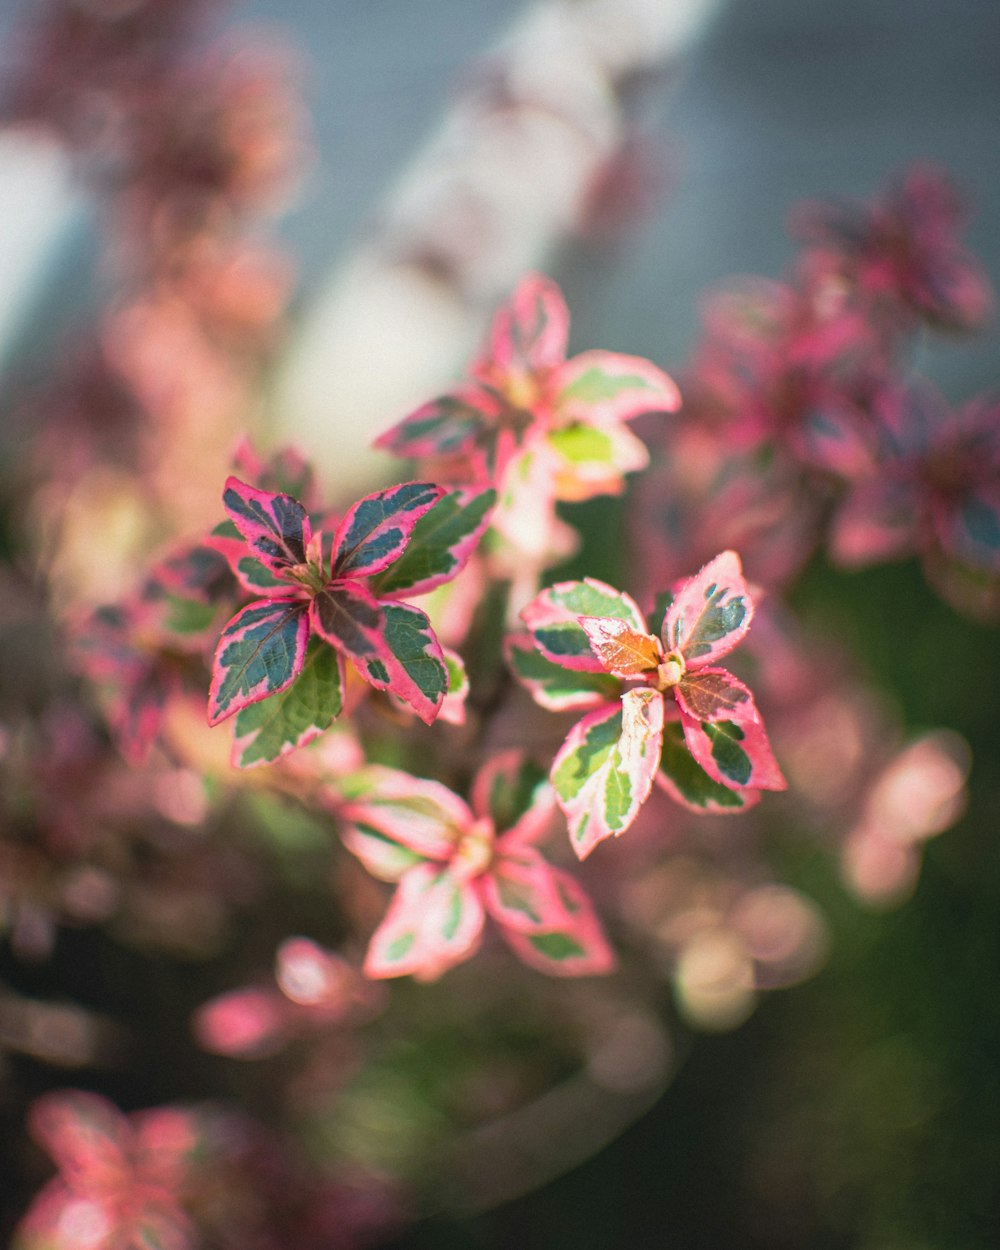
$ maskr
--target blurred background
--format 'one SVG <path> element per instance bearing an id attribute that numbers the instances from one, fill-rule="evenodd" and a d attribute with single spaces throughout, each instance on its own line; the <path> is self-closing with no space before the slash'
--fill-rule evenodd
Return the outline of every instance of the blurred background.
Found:
<path id="1" fill-rule="evenodd" d="M 737 273 L 781 277 L 793 256 L 786 229 L 789 212 L 802 199 L 867 198 L 913 162 L 931 161 L 948 171 L 972 208 L 966 240 L 995 285 L 1000 281 L 1000 179 L 1000 6 L 993 0 L 627 0 L 525 6 L 497 0 L 260 0 L 216 6 L 214 30 L 277 31 L 290 47 L 288 72 L 305 94 L 300 160 L 274 206 L 269 234 L 292 258 L 288 344 L 260 399 L 260 427 L 313 455 L 331 492 L 378 481 L 389 464 L 364 452 L 369 438 L 458 372 L 498 301 L 526 267 L 542 267 L 562 283 L 573 315 L 573 344 L 644 354 L 671 372 L 680 370 L 697 337 L 703 293 Z M 911 732 L 947 725 L 967 738 L 974 759 L 967 814 L 927 848 L 916 891 L 896 909 L 864 906 L 847 892 L 831 859 L 780 828 L 768 850 L 775 872 L 817 902 L 830 930 L 826 965 L 807 983 L 769 996 L 738 1029 L 700 1034 L 681 1048 L 664 1095 L 600 1154 L 537 1191 L 475 1215 L 434 1214 L 388 1244 L 400 1250 L 673 1247 L 740 1250 L 987 1250 L 1000 1244 L 1000 741 L 994 704 L 1000 681 L 995 629 L 960 617 L 930 592 L 915 561 L 856 573 L 834 572 L 817 556 L 795 588 L 792 601 L 808 625 L 850 650 Z M 0 348 L 4 470 L 17 465 L 35 418 L 11 400 L 39 382 L 55 347 L 83 327 L 110 269 L 93 263 L 101 232 L 92 198 L 60 151 L 9 127 L 0 151 Z M 919 364 L 955 404 L 998 385 L 997 326 L 975 340 L 920 348 Z M 22 49 L 16 34 L 34 5 L 0 0 L 0 67 L 16 80 Z M 607 80 L 594 84 L 565 50 L 570 26 L 604 58 Z M 195 477 L 217 484 L 234 432 L 222 423 Z M 495 120 L 528 100 L 542 119 L 514 135 Z"/>

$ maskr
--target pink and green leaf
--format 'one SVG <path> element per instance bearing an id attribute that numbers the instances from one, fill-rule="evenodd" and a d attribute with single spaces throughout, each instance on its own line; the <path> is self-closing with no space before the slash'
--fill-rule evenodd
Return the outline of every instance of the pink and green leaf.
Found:
<path id="1" fill-rule="evenodd" d="M 592 904 L 581 887 L 571 875 L 553 867 L 551 873 L 556 885 L 565 919 L 555 928 L 543 932 L 525 932 L 506 925 L 501 930 L 504 938 L 523 962 L 549 975 L 568 976 L 603 975 L 613 970 L 616 962 L 614 954 L 605 936 Z"/>
<path id="2" fill-rule="evenodd" d="M 666 614 L 663 627 L 663 640 L 666 651 L 680 651 L 690 667 L 711 664 L 734 648 L 747 633 L 753 613 L 753 605 L 742 574 L 739 556 L 734 551 L 726 551 L 715 558 L 680 588 Z"/>
<path id="3" fill-rule="evenodd" d="M 372 583 L 372 589 L 381 598 L 423 594 L 452 579 L 460 572 L 477 546 L 489 523 L 491 513 L 496 501 L 496 492 L 492 489 L 459 488 L 444 495 L 417 521 L 402 555 Z"/>
<path id="4" fill-rule="evenodd" d="M 332 582 L 315 595 L 310 606 L 310 618 L 315 631 L 355 665 L 362 676 L 380 689 L 387 689 L 390 683 L 387 648 L 384 639 L 386 624 L 383 606 L 361 582 L 343 580 Z"/>
<path id="5" fill-rule="evenodd" d="M 621 834 L 631 825 L 649 794 L 659 762 L 664 710 L 661 693 L 647 688 L 626 690 L 619 705 L 591 712 L 574 727 L 553 761 L 550 777 L 560 805 L 568 820 L 571 845 L 582 860 L 600 840 Z"/>
<path id="6" fill-rule="evenodd" d="M 471 796 L 472 810 L 477 818 L 489 817 L 498 836 L 514 831 L 530 812 L 537 815 L 540 819 L 529 823 L 548 822 L 552 807 L 551 794 L 544 771 L 516 747 L 494 756 L 478 771 L 472 785 Z M 517 841 L 530 841 L 524 831 Z"/>
<path id="7" fill-rule="evenodd" d="M 650 456 L 645 443 L 625 427 L 578 422 L 548 431 L 546 441 L 554 459 L 553 473 L 556 498 L 571 502 L 586 500 L 599 495 L 620 494 L 624 490 L 626 474 L 642 470 L 649 464 Z"/>
<path id="8" fill-rule="evenodd" d="M 617 698 L 621 692 L 621 684 L 618 679 L 604 672 L 582 672 L 571 670 L 550 660 L 537 649 L 531 634 L 510 635 L 505 642 L 505 652 L 508 664 L 518 680 L 530 693 L 538 705 L 554 712 L 591 710 Z"/>
<path id="9" fill-rule="evenodd" d="M 281 692 L 293 682 L 304 666 L 309 630 L 306 602 L 294 600 L 279 600 L 270 602 L 258 601 L 243 609 L 227 625 L 223 631 L 216 650 L 209 694 L 209 724 L 216 724 L 251 704 Z"/>
<path id="10" fill-rule="evenodd" d="M 418 864 L 426 863 L 427 859 L 391 838 L 379 829 L 359 818 L 343 830 L 342 836 L 345 847 L 360 860 L 371 875 L 386 882 L 398 882 L 406 872 Z"/>
<path id="11" fill-rule="evenodd" d="M 108 714 L 117 745 L 126 759 L 133 763 L 144 763 L 160 733 L 169 701 L 180 686 L 178 674 L 156 664 L 150 664 L 139 679 L 119 691 L 110 701 Z"/>
<path id="12" fill-rule="evenodd" d="M 151 573 L 151 579 L 164 591 L 178 597 L 206 601 L 212 601 L 227 590 L 228 577 L 225 564 L 211 543 L 199 541 L 184 544 L 156 563 Z"/>
<path id="13" fill-rule="evenodd" d="M 437 782 L 416 778 L 405 772 L 384 768 L 375 768 L 366 771 L 341 809 L 342 816 L 354 830 L 361 829 L 397 844 L 421 859 L 443 861 L 450 859 L 463 833 L 471 827 L 474 818 L 468 806 L 448 788 Z M 352 832 L 350 839 L 345 833 L 345 842 L 376 876 L 384 875 L 374 865 L 384 863 L 381 844 L 359 841 Z"/>
<path id="14" fill-rule="evenodd" d="M 504 928 L 524 932 L 542 932 L 556 930 L 565 924 L 567 917 L 556 883 L 555 871 L 536 849 L 524 846 L 505 854 L 498 854 L 492 868 L 482 879 L 481 888 L 486 909 L 496 922 Z"/>
<path id="15" fill-rule="evenodd" d="M 431 980 L 472 954 L 480 941 L 484 918 L 483 906 L 474 887 L 433 864 L 420 864 L 410 869 L 402 878 L 385 917 L 371 939 L 364 965 L 365 972 L 369 977 L 384 978 L 412 974 Z"/>
<path id="16" fill-rule="evenodd" d="M 718 783 L 735 789 L 784 790 L 787 784 L 773 755 L 765 729 L 751 705 L 751 709 L 737 708 L 731 717 L 714 721 L 698 721 L 682 712 L 681 721 L 687 746 L 699 765 Z"/>
<path id="17" fill-rule="evenodd" d="M 442 655 L 447 672 L 448 682 L 447 692 L 440 708 L 439 718 L 447 724 L 460 725 L 465 724 L 466 712 L 465 706 L 470 690 L 470 686 L 467 672 L 461 656 L 451 648 L 442 646 Z"/>
<path id="18" fill-rule="evenodd" d="M 249 439 L 243 438 L 235 450 L 232 463 L 235 474 L 245 482 L 252 482 L 257 488 L 267 491 L 279 492 L 304 502 L 310 510 L 314 506 L 316 491 L 314 471 L 309 463 L 295 447 L 283 447 L 265 459 L 258 454 Z"/>
<path id="19" fill-rule="evenodd" d="M 417 459 L 460 454 L 472 451 L 501 409 L 501 403 L 495 395 L 478 387 L 468 386 L 424 404 L 377 438 L 375 446 L 401 457 Z"/>
<path id="20" fill-rule="evenodd" d="M 662 651 L 658 640 L 644 632 L 635 631 L 624 621 L 616 618 L 584 616 L 579 618 L 579 622 L 587 636 L 592 650 L 606 672 L 621 678 L 635 677 L 655 670 L 662 659 Z"/>
<path id="21" fill-rule="evenodd" d="M 225 557 L 216 549 L 212 540 L 184 544 L 154 565 L 142 589 L 141 598 L 144 603 L 156 607 L 160 628 L 186 646 L 197 645 L 205 634 L 215 626 L 222 605 L 228 602 L 230 612 L 234 603 L 236 589 Z"/>
<path id="22" fill-rule="evenodd" d="M 686 743 L 682 724 L 678 721 L 670 721 L 664 727 L 660 768 L 655 779 L 656 783 L 677 802 L 693 811 L 713 814 L 739 812 L 754 806 L 759 800 L 761 791 L 744 789 L 734 790 L 711 777 L 693 757 Z"/>
<path id="23" fill-rule="evenodd" d="M 673 691 L 681 711 L 692 719 L 700 721 L 715 721 L 731 718 L 759 720 L 752 693 L 746 686 L 725 669 L 715 668 L 697 668 L 685 674 Z"/>
<path id="24" fill-rule="evenodd" d="M 235 767 L 246 768 L 273 761 L 306 744 L 325 731 L 342 710 L 343 698 L 341 663 L 337 653 L 323 642 L 313 639 L 309 645 L 303 667 L 296 680 L 282 692 L 244 708 L 237 714 L 232 761 Z"/>
<path id="25" fill-rule="evenodd" d="M 588 635 L 580 623 L 580 617 L 601 617 L 619 619 L 636 633 L 645 633 L 645 622 L 639 609 L 630 597 L 597 580 L 588 578 L 581 581 L 559 583 L 543 591 L 521 611 L 521 617 L 542 653 L 554 663 L 579 672 L 604 672 L 601 662 L 594 654 Z"/>
<path id="26" fill-rule="evenodd" d="M 336 579 L 369 577 L 384 571 L 402 555 L 416 524 L 443 495 L 443 488 L 424 482 L 411 482 L 398 485 L 376 492 L 361 499 L 347 512 L 336 532 L 333 544 L 333 575 Z"/>
<path id="27" fill-rule="evenodd" d="M 306 550 L 311 538 L 310 521 L 302 504 L 290 496 L 256 489 L 231 476 L 227 480 L 223 494 L 223 502 L 227 512 L 255 557 L 276 572 L 306 563 Z"/>
<path id="28" fill-rule="evenodd" d="M 522 278 L 509 300 L 497 312 L 492 326 L 487 353 L 476 366 L 477 374 L 497 370 L 513 373 L 544 371 L 556 368 L 564 362 L 569 330 L 569 313 L 560 289 L 551 279 L 539 274 L 531 273 Z"/>
<path id="29" fill-rule="evenodd" d="M 362 677 L 378 689 L 390 691 L 405 702 L 427 723 L 432 722 L 439 712 L 448 689 L 448 672 L 439 643 L 425 613 L 410 605 L 388 601 L 380 602 L 359 582 L 344 580 L 333 582 L 315 596 L 311 607 L 313 625 L 317 632 L 354 663 Z"/>
<path id="30" fill-rule="evenodd" d="M 385 620 L 384 640 L 387 653 L 388 688 L 411 707 L 422 720 L 429 724 L 437 717 L 448 690 L 449 677 L 442 650 L 425 613 L 409 604 L 386 602 L 382 604 Z M 368 679 L 377 685 L 369 670 Z"/>
<path id="31" fill-rule="evenodd" d="M 213 546 L 226 561 L 230 570 L 244 590 L 255 597 L 272 598 L 291 597 L 301 592 L 301 587 L 280 575 L 273 569 L 252 555 L 242 537 L 217 534 L 210 539 Z"/>
<path id="32" fill-rule="evenodd" d="M 643 358 L 598 350 L 583 352 L 566 362 L 559 371 L 556 404 L 560 420 L 608 423 L 626 421 L 647 412 L 674 412 L 680 407 L 681 398 L 677 386 L 665 373 Z"/>

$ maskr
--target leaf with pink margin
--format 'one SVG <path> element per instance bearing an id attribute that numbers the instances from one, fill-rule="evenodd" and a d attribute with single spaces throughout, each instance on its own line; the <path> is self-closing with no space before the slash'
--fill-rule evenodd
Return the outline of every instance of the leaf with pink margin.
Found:
<path id="1" fill-rule="evenodd" d="M 401 457 L 420 459 L 466 453 L 472 451 L 504 407 L 497 396 L 471 384 L 439 397 L 421 406 L 377 438 L 374 445 Z"/>
<path id="2" fill-rule="evenodd" d="M 496 497 L 494 489 L 460 488 L 443 495 L 417 522 L 412 531 L 406 548 L 397 561 L 374 581 L 371 587 L 380 598 L 421 595 L 454 578 L 465 566 L 489 524 Z"/>
<path id="3" fill-rule="evenodd" d="M 229 516 L 246 541 L 253 555 L 276 572 L 303 565 L 307 558 L 306 550 L 312 535 L 310 521 L 302 504 L 290 496 L 255 489 L 232 476 L 227 479 L 223 494 L 223 503 Z"/>
<path id="4" fill-rule="evenodd" d="M 652 786 L 659 761 L 664 714 L 663 697 L 659 692 L 645 687 L 626 691 L 619 705 L 597 710 L 582 719 L 572 730 L 553 761 L 550 778 L 569 825 L 570 842 L 579 858 L 584 859 L 600 840 L 623 833 L 635 819 Z"/>
<path id="5" fill-rule="evenodd" d="M 98 607 L 73 626 L 70 640 L 74 664 L 89 680 L 102 688 L 105 713 L 119 749 L 130 762 L 141 763 L 146 759 L 161 727 L 168 703 L 181 686 L 177 664 L 165 660 L 158 652 L 151 653 L 143 639 L 158 636 L 158 611 L 131 598 L 123 603 Z"/>
<path id="6" fill-rule="evenodd" d="M 729 814 L 746 810 L 758 803 L 762 792 L 756 790 L 735 790 L 710 777 L 692 755 L 686 743 L 682 724 L 678 721 L 670 721 L 664 727 L 660 766 L 654 782 L 684 808 L 700 813 Z"/>
<path id="7" fill-rule="evenodd" d="M 393 872 L 402 859 L 387 859 L 383 841 L 388 840 L 422 859 L 445 862 L 450 859 L 462 835 L 474 822 L 472 811 L 457 795 L 440 783 L 415 777 L 406 772 L 385 768 L 373 768 L 362 773 L 339 812 L 351 827 L 350 836 L 344 835 L 345 844 L 375 875 L 387 880 L 398 880 L 398 875 L 384 876 L 383 869 Z"/>
<path id="8" fill-rule="evenodd" d="M 481 889 L 484 903 L 489 914 L 505 929 L 513 929 L 519 932 L 544 932 L 561 929 L 568 920 L 556 883 L 553 867 L 532 847 L 526 845 L 505 853 L 497 853 L 493 867 L 481 880 Z"/>
<path id="9" fill-rule="evenodd" d="M 379 601 L 359 582 L 343 580 L 333 582 L 316 595 L 312 603 L 311 616 L 315 631 L 354 663 L 362 677 L 378 689 L 390 691 L 410 706 L 425 723 L 431 723 L 438 714 L 448 690 L 448 672 L 441 649 L 426 614 L 411 605 L 389 601 Z"/>
<path id="10" fill-rule="evenodd" d="M 426 724 L 432 723 L 438 715 L 448 691 L 449 677 L 442 650 L 425 613 L 411 605 L 386 601 L 382 605 L 386 622 L 384 638 L 388 654 L 389 687 L 393 693 L 407 703 Z"/>
<path id="11" fill-rule="evenodd" d="M 225 566 L 211 543 L 199 540 L 180 544 L 152 565 L 142 597 L 149 599 L 163 592 L 183 598 L 211 601 L 225 586 L 227 579 Z"/>
<path id="12" fill-rule="evenodd" d="M 471 805 L 475 818 L 489 818 L 497 835 L 503 835 L 504 844 L 511 833 L 525 822 L 529 825 L 549 822 L 554 802 L 554 798 L 544 771 L 520 749 L 512 748 L 491 757 L 477 772 L 471 787 Z M 535 836 L 527 828 L 514 840 L 518 843 L 534 841 Z"/>
<path id="13" fill-rule="evenodd" d="M 443 488 L 427 482 L 408 482 L 375 492 L 361 499 L 348 510 L 334 535 L 332 567 L 334 579 L 368 577 L 384 571 L 402 555 L 415 525 L 445 493 Z"/>
<path id="14" fill-rule="evenodd" d="M 621 694 L 621 681 L 605 672 L 582 672 L 571 670 L 547 658 L 535 645 L 532 634 L 509 635 L 505 642 L 505 655 L 509 666 L 520 684 L 525 687 L 539 706 L 555 712 L 576 711 L 589 711 L 616 699 Z"/>
<path id="15" fill-rule="evenodd" d="M 447 692 L 439 710 L 439 717 L 443 722 L 454 725 L 464 725 L 466 718 L 466 703 L 470 690 L 468 675 L 462 657 L 450 647 L 442 646 L 442 654 L 448 677 L 448 685 Z"/>
<path id="16" fill-rule="evenodd" d="M 682 712 L 692 719 L 700 721 L 716 721 L 734 716 L 752 715 L 752 719 L 759 720 L 752 693 L 746 686 L 725 669 L 717 668 L 698 668 L 686 674 L 672 691 Z"/>
<path id="17" fill-rule="evenodd" d="M 294 681 L 304 665 L 309 634 L 307 603 L 298 599 L 254 602 L 233 617 L 223 631 L 216 650 L 209 694 L 209 725 L 215 725 L 249 705 L 285 689 Z"/>
<path id="18" fill-rule="evenodd" d="M 569 331 L 569 312 L 559 287 L 551 279 L 536 273 L 529 273 L 522 278 L 509 299 L 497 312 L 493 321 L 486 351 L 474 365 L 476 376 L 495 377 L 496 370 L 516 374 L 542 372 L 558 368 L 565 360 Z"/>
<path id="19" fill-rule="evenodd" d="M 551 872 L 557 887 L 566 919 L 558 928 L 538 933 L 524 932 L 505 925 L 501 929 L 502 935 L 520 959 L 528 965 L 548 975 L 567 976 L 605 975 L 614 969 L 616 960 L 591 902 L 577 881 L 563 870 L 552 868 Z"/>
<path id="20" fill-rule="evenodd" d="M 698 721 L 681 710 L 681 722 L 686 743 L 693 757 L 709 776 L 721 784 L 733 789 L 784 790 L 787 784 L 773 755 L 766 732 L 751 701 L 750 706 L 740 705 L 730 717 L 714 721 Z"/>
<path id="21" fill-rule="evenodd" d="M 312 511 L 317 504 L 315 477 L 312 466 L 296 448 L 291 446 L 282 447 L 265 459 L 258 454 L 249 438 L 243 437 L 233 453 L 232 464 L 235 475 L 245 482 L 252 482 L 258 489 L 281 493 L 302 501 L 308 510 Z"/>
<path id="22" fill-rule="evenodd" d="M 226 561 L 231 572 L 243 590 L 257 598 L 294 598 L 301 593 L 301 587 L 276 573 L 273 569 L 251 554 L 243 537 L 231 537 L 221 534 L 215 534 L 209 540 L 212 546 Z"/>
<path id="23" fill-rule="evenodd" d="M 577 422 L 550 430 L 544 437 L 552 459 L 551 476 L 555 497 L 563 502 L 577 502 L 603 495 L 619 495 L 625 490 L 625 475 L 645 469 L 651 460 L 645 443 L 624 426 Z"/>
<path id="24" fill-rule="evenodd" d="M 616 618 L 581 616 L 579 622 L 587 636 L 592 650 L 606 672 L 621 678 L 635 677 L 655 671 L 662 658 L 662 652 L 658 639 L 646 633 L 633 630 L 622 620 Z"/>
<path id="25" fill-rule="evenodd" d="M 555 401 L 561 424 L 576 421 L 607 424 L 630 420 L 642 414 L 652 412 L 675 412 L 681 405 L 680 392 L 671 378 L 645 358 L 592 349 L 567 360 L 559 371 Z"/>
<path id="26" fill-rule="evenodd" d="M 344 681 L 343 661 L 339 654 L 322 641 L 315 638 L 310 640 L 304 664 L 295 681 L 283 691 L 244 708 L 237 714 L 231 760 L 234 767 L 249 768 L 272 762 L 311 742 L 328 728 L 342 710 Z"/>
<path id="27" fill-rule="evenodd" d="M 637 633 L 646 633 L 645 622 L 641 612 L 631 597 L 595 579 L 587 578 L 583 580 L 558 583 L 542 591 L 520 614 L 541 653 L 554 663 L 578 672 L 598 673 L 604 671 L 601 661 L 595 656 L 586 632 L 580 623 L 580 617 L 598 617 L 619 619 Z"/>
<path id="28" fill-rule="evenodd" d="M 130 684 L 110 700 L 108 715 L 110 724 L 118 747 L 125 759 L 131 763 L 140 764 L 146 761 L 163 725 L 169 703 L 182 686 L 176 673 L 151 664 L 140 680 Z"/>
<path id="29" fill-rule="evenodd" d="M 380 689 L 389 688 L 389 674 L 385 663 L 387 650 L 384 639 L 385 625 L 383 606 L 361 582 L 344 580 L 331 582 L 314 597 L 310 609 L 310 617 L 314 631 L 355 664 L 361 674 Z"/>
<path id="30" fill-rule="evenodd" d="M 665 616 L 663 630 L 663 640 L 666 651 L 680 651 L 689 667 L 699 667 L 710 664 L 732 650 L 748 631 L 753 613 L 753 604 L 743 578 L 739 556 L 734 551 L 726 551 L 713 559 L 679 589 Z"/>
<path id="31" fill-rule="evenodd" d="M 433 864 L 420 864 L 409 870 L 401 879 L 386 915 L 371 939 L 364 963 L 364 971 L 369 977 L 382 978 L 414 974 L 423 979 L 435 979 L 449 968 L 471 956 L 479 944 L 484 920 L 484 910 L 476 889 L 470 883 L 459 881 L 449 872 Z"/>

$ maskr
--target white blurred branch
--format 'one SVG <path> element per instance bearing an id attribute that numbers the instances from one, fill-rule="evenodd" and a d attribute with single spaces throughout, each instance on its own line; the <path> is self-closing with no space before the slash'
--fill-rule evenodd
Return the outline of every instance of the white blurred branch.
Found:
<path id="1" fill-rule="evenodd" d="M 72 188 L 68 157 L 57 144 L 27 133 L 9 132 L 0 135 L 0 239 L 0 366 L 5 364 L 19 330 L 48 279 L 60 247 L 78 217 L 81 203 Z"/>
<path id="2" fill-rule="evenodd" d="M 376 230 L 333 273 L 302 322 L 277 390 L 276 409 L 281 435 L 305 447 L 331 485 L 341 490 L 365 485 L 388 464 L 365 449 L 373 436 L 449 384 L 479 339 L 491 310 L 527 269 L 541 265 L 553 246 L 577 221 L 595 176 L 628 136 L 620 88 L 634 75 L 663 68 L 681 56 L 718 8 L 722 0 L 544 0 L 531 6 L 497 48 L 493 49 L 378 212 Z"/>

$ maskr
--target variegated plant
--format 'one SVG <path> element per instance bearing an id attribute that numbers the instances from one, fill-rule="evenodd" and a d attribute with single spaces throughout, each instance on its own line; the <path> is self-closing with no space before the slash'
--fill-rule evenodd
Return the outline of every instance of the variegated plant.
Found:
<path id="1" fill-rule="evenodd" d="M 216 540 L 246 592 L 257 596 L 224 627 L 216 652 L 209 698 L 209 722 L 214 725 L 237 713 L 237 762 L 247 765 L 276 757 L 316 736 L 339 714 L 343 700 L 343 663 L 348 660 L 374 688 L 393 692 L 429 724 L 437 717 L 449 688 L 449 668 L 426 614 L 399 597 L 422 594 L 452 577 L 463 565 L 483 529 L 494 495 L 489 491 L 450 491 L 426 482 L 405 483 L 368 495 L 348 510 L 328 542 L 315 532 L 304 504 L 287 494 L 260 490 L 230 476 L 222 500 L 239 537 L 219 536 Z"/>
<path id="2" fill-rule="evenodd" d="M 661 596 L 656 615 L 663 623 L 651 627 L 631 597 L 593 579 L 560 583 L 542 592 L 521 614 L 528 631 L 507 641 L 511 668 L 540 705 L 556 711 L 585 711 L 554 759 L 550 776 L 559 802 L 568 820 L 572 845 L 582 859 L 600 840 L 623 833 L 633 822 L 656 782 L 682 804 L 700 811 L 739 811 L 757 801 L 760 791 L 786 788 L 750 690 L 717 662 L 740 642 L 750 626 L 753 608 L 736 552 L 724 551 L 671 595 Z"/>
<path id="3" fill-rule="evenodd" d="M 681 397 L 673 381 L 647 359 L 596 349 L 568 358 L 569 314 L 559 286 L 540 274 L 527 274 L 497 313 L 487 342 L 461 385 L 417 409 L 381 436 L 376 444 L 398 455 L 424 462 L 453 481 L 485 483 L 497 488 L 499 501 L 492 525 L 519 553 L 530 552 L 542 562 L 565 551 L 576 536 L 555 517 L 555 501 L 576 501 L 623 492 L 626 474 L 645 468 L 650 460 L 646 446 L 628 427 L 629 421 L 645 413 L 676 411 Z"/>
<path id="4" fill-rule="evenodd" d="M 555 807 L 552 791 L 539 772 L 514 751 L 493 758 L 478 774 L 472 786 L 471 806 L 442 784 L 390 769 L 374 769 L 356 778 L 342 809 L 345 844 L 377 878 L 398 884 L 388 912 L 370 941 L 364 969 L 373 978 L 411 975 L 430 980 L 473 955 L 480 942 L 487 912 L 507 942 L 525 963 L 553 975 L 576 976 L 609 972 L 615 962 L 589 899 L 571 875 L 546 861 L 536 844 L 550 827 Z"/>

